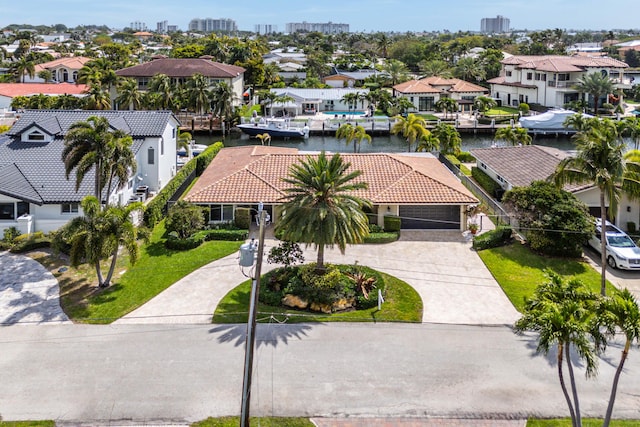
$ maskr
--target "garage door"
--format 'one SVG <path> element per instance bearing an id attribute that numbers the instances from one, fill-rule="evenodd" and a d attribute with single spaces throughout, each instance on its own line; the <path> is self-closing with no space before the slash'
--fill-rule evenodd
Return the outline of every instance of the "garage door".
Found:
<path id="1" fill-rule="evenodd" d="M 403 229 L 460 229 L 460 207 L 455 205 L 439 206 L 423 205 L 421 206 L 400 206 L 399 210 L 399 214 L 402 220 L 401 225 Z"/>

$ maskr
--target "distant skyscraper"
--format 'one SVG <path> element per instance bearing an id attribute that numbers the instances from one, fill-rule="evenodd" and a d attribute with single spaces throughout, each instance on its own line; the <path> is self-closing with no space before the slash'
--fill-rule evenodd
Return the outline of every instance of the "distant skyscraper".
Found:
<path id="1" fill-rule="evenodd" d="M 135 31 L 146 31 L 147 29 L 146 23 L 138 21 L 136 21 L 130 23 L 130 28 Z"/>
<path id="2" fill-rule="evenodd" d="M 481 21 L 481 33 L 505 33 L 510 31 L 510 20 L 507 18 L 499 15 L 495 18 L 483 18 Z"/>
<path id="3" fill-rule="evenodd" d="M 157 27 L 156 32 L 163 34 L 166 34 L 168 31 L 168 21 L 166 20 L 158 22 L 157 23 Z"/>
<path id="4" fill-rule="evenodd" d="M 191 20 L 188 27 L 189 31 L 208 32 L 232 32 L 237 31 L 237 26 L 235 21 L 231 19 L 221 18 L 223 19 L 214 19 L 210 18 L 200 19 L 196 18 Z"/>
<path id="5" fill-rule="evenodd" d="M 291 34 L 297 32 L 301 31 L 310 32 L 319 32 L 325 34 L 349 33 L 349 24 L 338 24 L 330 22 L 326 23 L 314 23 L 302 22 L 300 23 L 286 23 L 286 32 Z"/>
<path id="6" fill-rule="evenodd" d="M 254 27 L 254 32 L 258 34 L 273 34 L 278 32 L 278 29 L 276 25 L 268 24 L 256 24 Z"/>

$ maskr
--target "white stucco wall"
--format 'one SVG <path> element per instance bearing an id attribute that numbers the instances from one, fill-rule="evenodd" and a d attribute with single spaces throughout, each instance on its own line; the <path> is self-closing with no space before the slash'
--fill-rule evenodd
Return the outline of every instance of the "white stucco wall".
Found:
<path id="1" fill-rule="evenodd" d="M 172 119 L 169 124 L 165 129 L 161 138 L 146 138 L 136 156 L 138 164 L 138 169 L 136 174 L 140 179 L 134 184 L 134 188 L 140 185 L 147 185 L 151 191 L 156 192 L 163 188 L 176 173 L 176 150 L 177 130 L 178 122 Z M 149 165 L 149 148 L 153 148 L 154 152 L 154 163 Z"/>

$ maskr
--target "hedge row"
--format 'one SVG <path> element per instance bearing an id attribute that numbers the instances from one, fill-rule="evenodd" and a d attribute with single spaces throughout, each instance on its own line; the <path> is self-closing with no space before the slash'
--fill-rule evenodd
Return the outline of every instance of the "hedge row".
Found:
<path id="1" fill-rule="evenodd" d="M 15 242 L 11 247 L 10 252 L 15 253 L 22 253 L 41 248 L 47 248 L 51 246 L 51 239 L 47 237 L 35 237 L 29 239 L 23 240 L 19 242 Z"/>
<path id="2" fill-rule="evenodd" d="M 244 229 L 237 230 L 225 229 L 213 229 L 211 230 L 204 230 L 196 233 L 192 236 L 186 239 L 180 239 L 172 235 L 164 242 L 166 249 L 179 250 L 190 250 L 196 248 L 206 241 L 218 240 L 231 241 L 240 241 L 248 239 L 248 230 Z"/>
<path id="3" fill-rule="evenodd" d="M 384 230 L 387 232 L 400 232 L 401 226 L 401 218 L 397 216 L 386 215 L 385 217 L 384 215 Z"/>
<path id="4" fill-rule="evenodd" d="M 476 236 L 473 240 L 473 248 L 478 251 L 498 247 L 503 246 L 511 241 L 512 233 L 512 228 L 507 226 L 503 226 Z"/>
<path id="5" fill-rule="evenodd" d="M 371 233 L 364 239 L 364 243 L 369 244 L 379 244 L 390 243 L 398 240 L 399 236 L 399 232 L 382 232 L 378 233 Z"/>
<path id="6" fill-rule="evenodd" d="M 184 183 L 194 170 L 196 171 L 196 176 L 200 176 L 216 155 L 224 146 L 220 141 L 208 147 L 203 153 L 202 153 L 185 164 L 169 182 L 149 203 L 146 207 L 144 217 L 145 224 L 150 228 L 154 228 L 157 223 L 163 219 L 166 207 L 168 202 L 175 193 Z"/>
<path id="7" fill-rule="evenodd" d="M 480 169 L 476 167 L 472 167 L 471 174 L 475 181 L 491 195 L 496 197 L 496 193 L 502 191 L 502 187 L 488 175 Z"/>

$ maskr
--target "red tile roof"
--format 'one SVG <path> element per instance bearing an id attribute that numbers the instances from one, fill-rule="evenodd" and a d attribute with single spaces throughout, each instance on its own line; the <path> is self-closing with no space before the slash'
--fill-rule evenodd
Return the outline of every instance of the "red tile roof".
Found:
<path id="1" fill-rule="evenodd" d="M 208 59 L 201 58 L 191 59 L 169 58 L 160 58 L 149 62 L 116 71 L 117 76 L 132 77 L 152 77 L 157 74 L 165 74 L 170 77 L 190 77 L 197 73 L 213 78 L 233 78 L 245 72 L 245 69 L 241 67 L 214 62 Z"/>
<path id="2" fill-rule="evenodd" d="M 606 57 L 586 56 L 563 56 L 555 55 L 533 56 L 516 55 L 503 59 L 501 63 L 507 65 L 515 65 L 519 68 L 553 72 L 578 72 L 590 67 L 601 68 L 628 68 L 627 64 L 621 61 Z"/>
<path id="3" fill-rule="evenodd" d="M 88 90 L 88 86 L 82 84 L 60 83 L 0 83 L 0 96 L 12 97 L 21 96 L 28 96 L 41 94 L 48 95 L 65 95 L 63 94 L 78 95 L 83 94 Z"/>
<path id="4" fill-rule="evenodd" d="M 311 153 L 299 153 L 296 149 L 276 147 L 247 146 L 222 149 L 187 195 L 186 200 L 195 203 L 229 204 L 236 203 L 256 203 L 260 201 L 271 204 L 281 203 L 284 191 L 289 186 L 281 180 L 287 176 L 291 165 L 305 159 Z M 351 169 L 362 170 L 361 180 L 368 183 L 368 189 L 357 191 L 358 195 L 369 200 L 375 204 L 470 204 L 479 202 L 440 161 L 431 155 L 425 154 L 396 154 L 376 153 L 374 154 L 340 154 L 345 161 L 351 163 Z"/>
<path id="5" fill-rule="evenodd" d="M 87 62 L 91 61 L 91 58 L 83 57 L 64 57 L 52 61 L 36 65 L 35 70 L 36 75 L 40 71 L 47 69 L 53 69 L 58 67 L 63 66 L 69 69 L 78 70 L 82 68 Z"/>
<path id="6" fill-rule="evenodd" d="M 444 93 L 442 92 L 452 93 L 473 92 L 488 93 L 487 89 L 466 81 L 454 78 L 449 79 L 435 76 L 431 77 L 427 77 L 419 80 L 413 80 L 395 85 L 393 88 L 397 91 L 403 93 Z"/>

